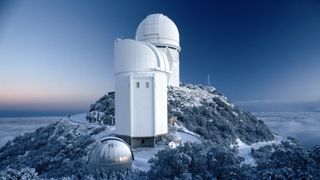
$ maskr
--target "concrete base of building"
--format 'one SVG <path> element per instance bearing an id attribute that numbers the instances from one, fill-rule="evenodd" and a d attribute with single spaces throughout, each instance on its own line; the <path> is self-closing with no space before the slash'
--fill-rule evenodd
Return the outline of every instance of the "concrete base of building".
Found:
<path id="1" fill-rule="evenodd" d="M 117 137 L 122 139 L 127 143 L 133 148 L 138 147 L 154 147 L 156 143 L 162 140 L 165 136 L 165 134 L 161 135 L 159 135 L 155 137 L 132 137 L 124 135 L 116 135 Z"/>

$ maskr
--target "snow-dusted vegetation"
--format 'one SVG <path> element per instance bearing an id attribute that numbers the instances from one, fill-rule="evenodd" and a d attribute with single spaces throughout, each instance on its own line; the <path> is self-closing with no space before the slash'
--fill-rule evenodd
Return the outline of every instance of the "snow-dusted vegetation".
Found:
<path id="1" fill-rule="evenodd" d="M 320 145 L 315 146 L 311 151 L 306 151 L 302 146 L 295 142 L 285 141 L 278 145 L 270 145 L 262 147 L 257 150 L 253 150 L 252 153 L 253 157 L 256 159 L 257 163 L 256 169 L 258 177 L 265 179 L 269 178 L 276 179 L 320 179 Z"/>
<path id="2" fill-rule="evenodd" d="M 303 147 L 296 143 L 291 141 L 284 141 L 280 144 L 276 145 L 276 144 L 264 146 L 256 150 L 252 149 L 252 153 L 257 163 L 257 166 L 253 166 L 243 163 L 244 159 L 238 155 L 238 149 L 219 145 L 211 142 L 205 142 L 202 144 L 186 144 L 173 150 L 167 149 L 159 152 L 154 159 L 151 160 L 152 165 L 150 171 L 146 174 L 146 178 L 155 179 L 209 179 L 213 178 L 220 179 L 320 179 L 320 145 L 316 146 L 310 151 L 306 151 Z"/>
<path id="3" fill-rule="evenodd" d="M 194 85 L 183 85 L 180 87 L 168 87 L 168 114 L 169 118 L 176 117 L 179 123 L 183 125 L 188 129 L 200 135 L 204 138 L 217 143 L 222 143 L 226 144 L 235 143 L 237 138 L 240 138 L 245 143 L 249 144 L 261 141 L 269 141 L 275 138 L 263 121 L 259 120 L 254 116 L 247 112 L 243 112 L 237 107 L 228 101 L 227 98 L 220 93 L 214 88 L 210 86 Z M 101 98 L 94 104 L 91 105 L 87 118 L 90 122 L 96 122 L 102 124 L 114 125 L 114 98 L 115 97 L 113 93 L 109 93 Z"/>
<path id="4" fill-rule="evenodd" d="M 95 104 L 90 105 L 89 113 L 87 114 L 87 118 L 89 122 L 94 122 L 102 124 L 113 125 L 115 124 L 115 95 L 114 93 L 110 93 L 106 95 L 105 95 L 98 100 L 97 101 Z"/>
<path id="5" fill-rule="evenodd" d="M 220 93 L 214 88 L 210 86 L 204 86 L 186 85 L 181 87 L 170 87 L 168 90 L 168 109 L 169 117 L 177 117 L 178 122 L 182 123 L 188 129 L 200 135 L 204 138 L 220 144 L 224 144 L 228 145 L 236 142 L 236 138 L 240 138 L 245 143 L 249 144 L 261 141 L 269 141 L 275 138 L 263 121 L 259 120 L 254 116 L 247 112 L 243 112 L 237 107 L 228 101 L 227 98 Z"/>
<path id="6" fill-rule="evenodd" d="M 84 125 L 80 125 L 67 120 L 66 118 L 62 120 L 51 124 L 46 127 L 42 127 L 31 133 L 26 133 L 22 136 L 17 136 L 14 140 L 10 141 L 0 149 L 0 168 L 4 169 L 7 167 L 18 170 L 27 167 L 34 168 L 39 176 L 48 178 L 53 177 L 57 178 L 65 176 L 71 176 L 75 174 L 81 173 L 86 165 L 86 161 L 85 158 L 89 149 L 92 147 L 89 145 L 95 143 L 94 135 L 104 130 L 107 127 L 101 126 L 94 126 L 84 127 Z"/>
<path id="7" fill-rule="evenodd" d="M 0 147 L 6 144 L 7 141 L 10 140 L 19 135 L 23 135 L 23 134 L 28 132 L 32 132 L 38 128 L 47 126 L 49 124 L 58 120 L 62 118 L 63 117 L 11 117 L 9 118 L 0 118 Z"/>
<path id="8" fill-rule="evenodd" d="M 58 179 L 158 179 L 267 179 L 281 179 L 320 178 L 320 146 L 315 146 L 312 150 L 307 151 L 292 139 L 284 140 L 275 137 L 264 123 L 247 112 L 243 112 L 226 99 L 223 95 L 211 87 L 187 85 L 180 87 L 170 87 L 168 93 L 168 106 L 169 118 L 174 117 L 176 122 L 169 125 L 169 132 L 166 138 L 158 143 L 155 148 L 134 148 L 133 153 L 135 157 L 132 170 L 107 174 L 103 172 L 89 170 L 87 166 L 89 153 L 101 137 L 114 135 L 114 94 L 110 93 L 101 98 L 91 106 L 88 115 L 80 114 L 64 118 L 45 127 L 40 128 L 33 132 L 18 136 L 0 148 L 0 175 L 2 179 L 45 179 L 49 178 Z M 172 141 L 176 143 L 176 148 L 172 149 L 168 147 L 168 143 Z"/>

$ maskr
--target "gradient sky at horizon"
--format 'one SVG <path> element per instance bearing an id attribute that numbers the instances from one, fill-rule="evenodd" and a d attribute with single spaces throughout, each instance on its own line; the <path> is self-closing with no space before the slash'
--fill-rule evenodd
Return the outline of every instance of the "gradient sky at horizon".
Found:
<path id="1" fill-rule="evenodd" d="M 162 13 L 169 16 L 178 26 L 180 32 L 182 52 L 180 57 L 181 79 L 183 83 L 206 84 L 209 73 L 214 86 L 233 101 L 244 101 L 270 99 L 320 99 L 320 1 L 315 0 L 305 1 L 248 1 L 202 1 L 186 2 L 163 0 L 150 1 L 146 0 L 136 1 L 113 0 L 107 1 L 62 0 L 48 1 L 35 0 L 25 1 L 5 1 L 0 1 L 0 112 L 12 110 L 51 110 L 86 110 L 90 104 L 107 92 L 113 90 L 113 41 L 117 38 L 134 38 L 136 28 L 146 15 L 153 13 Z"/>

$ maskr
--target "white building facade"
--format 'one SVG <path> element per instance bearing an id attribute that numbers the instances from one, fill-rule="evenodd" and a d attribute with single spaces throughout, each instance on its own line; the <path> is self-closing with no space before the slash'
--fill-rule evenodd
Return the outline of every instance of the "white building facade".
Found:
<path id="1" fill-rule="evenodd" d="M 179 44 L 179 35 L 176 29 L 175 33 L 178 37 L 173 37 L 172 34 L 166 35 L 167 31 L 159 32 L 158 37 L 154 37 L 145 39 L 140 38 L 148 36 L 140 31 L 147 33 L 145 26 L 152 22 L 144 23 L 150 16 L 155 20 L 158 28 L 167 26 L 167 28 L 172 29 L 176 28 L 174 24 L 170 19 L 164 16 L 172 22 L 174 27 L 159 24 L 159 18 L 154 18 L 162 15 L 156 14 L 154 15 L 149 15 L 139 26 L 137 31 L 136 40 L 128 39 L 117 39 L 114 46 L 115 64 L 115 113 L 116 135 L 124 140 L 133 147 L 148 146 L 154 146 L 155 142 L 168 132 L 167 107 L 167 86 L 173 84 L 179 86 L 179 53 L 180 49 Z M 162 37 L 170 38 L 165 41 Z M 157 43 L 154 38 L 158 39 Z M 173 75 L 176 73 L 178 76 Z"/>

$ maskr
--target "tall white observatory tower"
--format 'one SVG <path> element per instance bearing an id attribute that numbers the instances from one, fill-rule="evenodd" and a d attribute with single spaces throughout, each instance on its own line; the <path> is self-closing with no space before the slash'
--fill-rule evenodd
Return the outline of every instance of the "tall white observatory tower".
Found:
<path id="1" fill-rule="evenodd" d="M 170 69 L 171 73 L 168 77 L 168 85 L 173 86 L 179 86 L 180 82 L 179 61 L 179 53 L 181 49 L 179 39 L 179 32 L 177 27 L 173 21 L 166 16 L 162 14 L 151 14 L 146 17 L 139 25 L 136 31 L 136 40 L 150 43 L 157 47 L 160 50 L 166 54 L 168 60 L 170 65 Z"/>
<path id="2" fill-rule="evenodd" d="M 146 17 L 140 24 L 136 32 L 136 39 L 117 39 L 114 44 L 115 54 L 115 110 L 116 132 L 117 136 L 124 140 L 133 147 L 148 146 L 152 146 L 168 132 L 167 101 L 167 85 L 178 86 L 180 82 L 179 75 L 179 54 L 180 50 L 178 30 L 176 26 L 168 17 L 161 14 L 153 14 Z"/>

